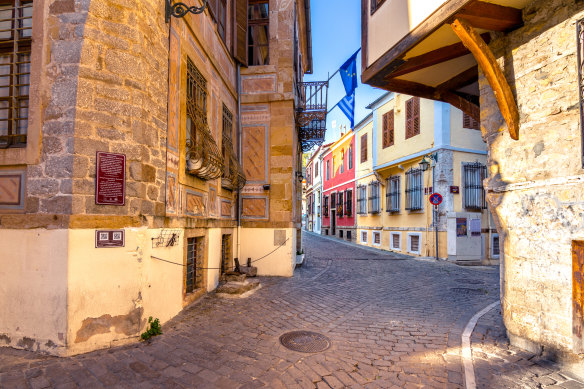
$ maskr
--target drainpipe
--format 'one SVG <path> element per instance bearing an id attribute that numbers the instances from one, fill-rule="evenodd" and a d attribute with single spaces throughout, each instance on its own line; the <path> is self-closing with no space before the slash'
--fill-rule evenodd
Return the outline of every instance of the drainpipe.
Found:
<path id="1" fill-rule="evenodd" d="M 242 131 L 241 116 L 241 72 L 240 74 L 241 65 L 239 62 L 237 65 L 237 106 L 238 128 L 238 132 L 237 136 L 238 142 L 238 156 L 240 164 L 242 164 L 242 146 L 241 135 Z M 236 207 L 237 211 L 237 258 L 241 260 L 240 238 L 241 232 L 241 215 L 240 192 L 239 188 L 236 195 L 237 205 Z"/>
<path id="2" fill-rule="evenodd" d="M 434 206 L 434 210 L 433 214 L 434 218 L 435 238 L 435 252 L 436 250 L 435 257 L 436 261 L 440 260 L 439 259 L 439 255 L 438 236 L 438 206 Z M 435 166 L 436 165 L 432 166 L 432 188 L 433 192 L 436 192 L 435 173 Z"/>

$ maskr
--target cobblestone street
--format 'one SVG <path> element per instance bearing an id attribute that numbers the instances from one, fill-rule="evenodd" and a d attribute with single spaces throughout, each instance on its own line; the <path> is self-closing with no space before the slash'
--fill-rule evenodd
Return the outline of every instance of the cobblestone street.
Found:
<path id="1" fill-rule="evenodd" d="M 499 275 L 497 267 L 459 267 L 452 264 L 410 259 L 340 243 L 305 233 L 306 264 L 291 279 L 261 278 L 262 288 L 246 299 L 222 299 L 210 293 L 163 327 L 163 334 L 148 342 L 66 358 L 44 357 L 22 351 L 0 348 L 0 388 L 7 388 L 253 388 L 257 387 L 278 388 L 361 388 L 464 388 L 464 373 L 461 358 L 461 334 L 469 319 L 476 313 L 499 298 Z M 506 341 L 498 309 L 493 309 L 480 319 L 472 338 L 478 388 L 536 387 L 565 388 L 583 387 L 545 361 L 537 361 L 533 356 L 510 347 Z M 287 331 L 306 330 L 322 333 L 331 340 L 331 347 L 324 352 L 307 354 L 291 351 L 280 345 L 279 337 Z"/>

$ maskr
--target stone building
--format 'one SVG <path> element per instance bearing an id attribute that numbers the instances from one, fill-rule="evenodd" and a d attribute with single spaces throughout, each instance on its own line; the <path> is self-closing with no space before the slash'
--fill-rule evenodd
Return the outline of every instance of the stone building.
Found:
<path id="1" fill-rule="evenodd" d="M 449 102 L 481 122 L 481 130 L 488 147 L 489 178 L 486 182 L 487 195 L 501 239 L 501 302 L 504 320 L 511 342 L 522 347 L 543 352 L 564 362 L 578 375 L 583 376 L 584 287 L 582 274 L 584 259 L 583 147 L 582 90 L 583 30 L 584 4 L 576 0 L 530 1 L 524 0 L 476 1 L 456 0 L 428 2 L 429 7 L 413 9 L 406 0 L 390 2 L 363 0 L 363 81 L 386 89 Z M 410 15 L 409 24 L 402 21 L 405 13 Z"/>
<path id="2" fill-rule="evenodd" d="M 202 14 L 168 15 L 165 0 L 10 0 L 0 5 L 0 75 L 1 79 L 0 137 L 0 344 L 67 355 L 134 340 L 144 329 L 149 315 L 166 322 L 186 305 L 218 285 L 220 274 L 233 266 L 233 257 L 254 260 L 275 251 L 255 264 L 261 274 L 290 276 L 293 271 L 300 219 L 298 178 L 301 148 L 295 123 L 295 110 L 302 105 L 302 76 L 311 70 L 310 0 L 212 0 Z M 202 6 L 199 0 L 188 0 L 188 6 Z"/>

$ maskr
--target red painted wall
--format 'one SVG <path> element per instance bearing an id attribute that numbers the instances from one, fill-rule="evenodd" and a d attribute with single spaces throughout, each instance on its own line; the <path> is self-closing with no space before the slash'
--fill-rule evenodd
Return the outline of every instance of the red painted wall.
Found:
<path id="1" fill-rule="evenodd" d="M 323 208 L 324 206 L 324 196 L 329 196 L 329 217 L 323 216 L 322 227 L 330 227 L 331 205 L 330 197 L 332 193 L 337 193 L 351 188 L 353 192 L 352 211 L 351 216 L 345 216 L 339 217 L 337 214 L 336 221 L 336 227 L 346 227 L 355 226 L 356 217 L 355 212 L 356 209 L 355 204 L 355 156 L 356 154 L 354 136 L 353 132 L 350 136 L 342 140 L 339 145 L 335 144 L 331 145 L 331 149 L 336 148 L 323 157 Z M 350 145 L 352 148 L 352 166 L 349 170 L 349 159 L 351 155 L 349 152 Z M 341 161 L 342 152 L 344 152 L 344 170 L 341 174 Z M 327 181 L 327 160 L 330 168 L 330 175 Z M 336 166 L 334 166 L 335 171 L 333 173 L 333 158 L 337 161 Z"/>

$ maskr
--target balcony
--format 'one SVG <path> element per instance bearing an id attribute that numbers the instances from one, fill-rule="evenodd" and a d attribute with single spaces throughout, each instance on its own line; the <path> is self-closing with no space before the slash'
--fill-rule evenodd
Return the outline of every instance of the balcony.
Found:
<path id="1" fill-rule="evenodd" d="M 299 133 L 299 141 L 301 142 L 303 151 L 307 151 L 316 145 L 320 145 L 324 140 L 326 129 L 327 103 L 328 93 L 328 81 L 316 81 L 314 82 L 307 82 L 299 83 L 296 113 L 296 123 Z"/>

